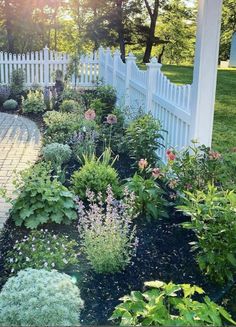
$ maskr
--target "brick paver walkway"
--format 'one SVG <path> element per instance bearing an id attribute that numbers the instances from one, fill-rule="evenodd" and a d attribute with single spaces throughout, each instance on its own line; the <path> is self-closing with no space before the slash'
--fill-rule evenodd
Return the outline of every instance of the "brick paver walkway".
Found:
<path id="1" fill-rule="evenodd" d="M 7 189 L 7 195 L 11 196 L 14 188 L 12 183 L 15 177 L 15 171 L 17 172 L 26 168 L 31 164 L 36 161 L 40 150 L 41 140 L 39 130 L 35 123 L 28 119 L 20 116 L 3 113 L 0 113 L 0 187 Z M 0 196 L 0 229 L 3 225 L 8 216 L 10 205 L 8 204 Z"/>

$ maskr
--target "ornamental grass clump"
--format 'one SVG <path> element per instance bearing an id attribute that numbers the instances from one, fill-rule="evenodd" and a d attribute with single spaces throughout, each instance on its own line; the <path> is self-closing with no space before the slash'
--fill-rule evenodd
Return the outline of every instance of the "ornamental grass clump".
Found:
<path id="1" fill-rule="evenodd" d="M 79 220 L 79 230 L 81 234 L 82 244 L 82 249 L 91 265 L 94 270 L 98 273 L 114 273 L 123 270 L 130 262 L 132 257 L 135 253 L 137 241 L 136 234 L 136 229 L 132 224 L 132 220 L 136 217 L 133 209 L 135 198 L 133 193 L 129 193 L 126 188 L 124 192 L 124 199 L 120 201 L 115 200 L 111 187 L 108 185 L 105 203 L 103 202 L 101 193 L 96 197 L 94 193 L 88 190 L 86 194 L 89 202 L 89 207 L 87 210 L 81 201 L 78 202 Z"/>
<path id="2" fill-rule="evenodd" d="M 70 276 L 54 271 L 27 269 L 21 271 L 15 276 L 8 279 L 0 294 L 0 326 L 80 326 L 80 313 L 83 306 L 83 301 L 80 296 L 80 291 Z"/>

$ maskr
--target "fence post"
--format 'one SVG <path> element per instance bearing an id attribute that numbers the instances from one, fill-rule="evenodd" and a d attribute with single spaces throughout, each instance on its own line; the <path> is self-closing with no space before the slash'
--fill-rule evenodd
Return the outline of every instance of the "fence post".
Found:
<path id="1" fill-rule="evenodd" d="M 117 75 L 116 77 L 117 73 L 119 64 L 120 55 L 120 51 L 118 50 L 117 49 L 114 53 L 113 58 L 113 87 L 116 88 L 117 86 Z"/>
<path id="2" fill-rule="evenodd" d="M 136 57 L 130 52 L 128 56 L 126 58 L 126 73 L 125 90 L 125 106 L 128 107 L 130 106 L 130 87 L 131 73 L 132 65 L 135 64 L 136 64 Z"/>
<path id="3" fill-rule="evenodd" d="M 151 59 L 150 63 L 146 64 L 147 66 L 147 77 L 146 96 L 146 112 L 152 112 L 152 97 L 156 90 L 156 87 L 158 72 L 161 69 L 162 65 L 163 64 L 158 63 L 157 59 L 155 57 Z"/>
<path id="4" fill-rule="evenodd" d="M 199 0 L 199 6 L 197 30 L 197 34 L 193 80 L 191 96 L 191 124 L 190 139 L 197 139 L 200 143 L 211 147 L 213 125 L 215 98 L 218 59 L 221 21 L 222 0 Z"/>
<path id="5" fill-rule="evenodd" d="M 98 60 L 99 58 L 99 79 L 100 81 L 104 80 L 104 69 L 103 71 L 104 65 L 104 49 L 101 45 L 101 47 L 99 47 L 98 56 L 99 56 Z"/>
<path id="6" fill-rule="evenodd" d="M 108 82 L 108 66 L 109 58 L 111 54 L 111 52 L 110 48 L 108 48 L 104 51 L 105 53 L 105 62 L 104 77 L 104 83 L 107 84 Z"/>
<path id="7" fill-rule="evenodd" d="M 43 49 L 44 55 L 44 86 L 49 86 L 49 50 L 47 46 Z"/>

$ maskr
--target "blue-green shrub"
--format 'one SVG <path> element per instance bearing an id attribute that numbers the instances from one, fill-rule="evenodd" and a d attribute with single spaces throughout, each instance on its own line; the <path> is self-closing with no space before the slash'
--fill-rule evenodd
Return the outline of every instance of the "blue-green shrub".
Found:
<path id="1" fill-rule="evenodd" d="M 83 306 L 83 302 L 80 296 L 80 292 L 78 288 L 73 282 L 72 278 L 65 274 L 62 274 L 56 271 L 51 271 L 30 269 L 26 269 L 19 272 L 17 276 L 9 278 L 2 290 L 0 294 L 0 325 L 5 326 L 78 326 L 80 323 L 80 312 Z"/>
<path id="2" fill-rule="evenodd" d="M 5 110 L 10 110 L 8 111 L 13 110 L 14 110 L 16 109 L 18 105 L 17 101 L 16 101 L 12 99 L 8 99 L 10 100 L 6 100 L 3 104 L 4 111 Z"/>

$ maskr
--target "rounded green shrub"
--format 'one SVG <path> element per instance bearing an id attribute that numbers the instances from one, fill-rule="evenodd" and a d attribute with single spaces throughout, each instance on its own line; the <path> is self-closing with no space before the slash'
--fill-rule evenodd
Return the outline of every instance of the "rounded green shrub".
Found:
<path id="1" fill-rule="evenodd" d="M 86 199 L 86 190 L 88 189 L 96 194 L 101 193 L 104 198 L 109 184 L 112 188 L 113 192 L 117 195 L 119 194 L 119 188 L 118 173 L 113 167 L 106 163 L 101 161 L 92 159 L 91 161 L 86 161 L 84 166 L 80 170 L 75 172 L 72 177 L 72 181 L 74 192 L 82 199 Z"/>
<path id="2" fill-rule="evenodd" d="M 72 152 L 72 151 L 68 145 L 66 145 L 58 143 L 53 143 L 46 145 L 42 150 L 45 161 L 50 162 L 51 162 L 54 169 L 56 170 L 61 169 L 61 167 L 64 163 L 68 162 L 71 156 Z"/>
<path id="3" fill-rule="evenodd" d="M 22 104 L 22 109 L 24 113 L 41 113 L 45 111 L 46 109 L 46 105 L 45 105 L 43 93 L 40 91 L 30 91 L 28 94 L 26 99 L 24 98 L 23 97 Z"/>
<path id="4" fill-rule="evenodd" d="M 79 111 L 80 107 L 78 103 L 76 101 L 72 100 L 64 100 L 60 106 L 60 111 L 63 112 L 75 112 Z"/>
<path id="5" fill-rule="evenodd" d="M 10 100 L 6 100 L 3 104 L 4 111 L 5 110 L 10 110 L 8 111 L 13 110 L 14 110 L 16 109 L 18 105 L 17 101 L 16 101 L 12 99 L 8 99 Z"/>
<path id="6" fill-rule="evenodd" d="M 83 302 L 80 296 L 80 292 L 70 276 L 54 271 L 28 269 L 20 271 L 15 277 L 9 278 L 2 290 L 0 294 L 0 325 L 7 326 L 76 326 L 80 325 L 80 312 L 83 307 Z"/>

